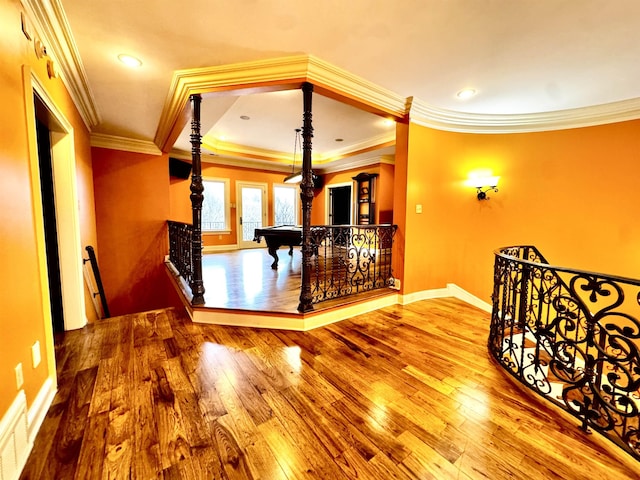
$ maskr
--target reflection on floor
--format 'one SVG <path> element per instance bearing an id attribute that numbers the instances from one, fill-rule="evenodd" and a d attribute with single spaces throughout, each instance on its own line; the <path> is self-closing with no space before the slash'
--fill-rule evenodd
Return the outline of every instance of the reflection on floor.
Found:
<path id="1" fill-rule="evenodd" d="M 207 254 L 203 255 L 203 277 L 205 289 L 205 307 L 210 308 L 218 308 L 291 313 L 297 313 L 301 283 L 301 254 L 300 247 L 295 247 L 292 256 L 288 255 L 289 248 L 278 249 L 279 262 L 277 271 L 270 268 L 273 259 L 267 252 L 266 248 L 249 249 Z M 337 306 L 389 293 L 389 289 L 384 289 L 321 303 L 313 306 L 318 310 Z"/>

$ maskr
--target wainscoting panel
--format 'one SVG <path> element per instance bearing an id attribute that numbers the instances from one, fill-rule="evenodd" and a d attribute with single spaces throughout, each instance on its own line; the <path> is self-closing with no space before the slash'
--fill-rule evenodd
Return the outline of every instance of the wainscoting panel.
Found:
<path id="1" fill-rule="evenodd" d="M 25 392 L 21 390 L 4 417 L 0 421 L 0 480 L 17 480 L 30 452 L 30 447 L 28 431 L 27 406 Z"/>

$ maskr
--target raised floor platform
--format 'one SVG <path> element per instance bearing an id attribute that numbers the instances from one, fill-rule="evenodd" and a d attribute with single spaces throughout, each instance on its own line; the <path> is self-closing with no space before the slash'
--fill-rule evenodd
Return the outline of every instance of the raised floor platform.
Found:
<path id="1" fill-rule="evenodd" d="M 201 307 L 192 307 L 190 289 L 168 262 L 167 272 L 193 321 L 201 323 L 307 330 L 397 303 L 397 293 L 390 289 L 376 290 L 315 304 L 312 312 L 302 313 L 298 312 L 301 278 L 301 257 L 299 248 L 295 249 L 292 256 L 288 256 L 288 249 L 278 250 L 279 267 L 276 271 L 270 268 L 272 259 L 263 248 L 203 254 L 203 276 L 205 291 L 205 305 Z"/>

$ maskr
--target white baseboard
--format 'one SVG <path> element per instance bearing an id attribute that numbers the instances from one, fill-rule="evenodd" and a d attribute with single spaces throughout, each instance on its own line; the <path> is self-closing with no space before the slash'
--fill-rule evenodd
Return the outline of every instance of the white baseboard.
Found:
<path id="1" fill-rule="evenodd" d="M 52 405 L 56 392 L 56 386 L 54 382 L 50 377 L 46 380 L 28 411 L 28 430 L 30 442 L 33 442 L 51 405 Z"/>
<path id="2" fill-rule="evenodd" d="M 429 299 L 451 297 L 457 298 L 484 311 L 491 313 L 492 311 L 492 305 L 484 301 L 456 285 L 452 283 L 448 283 L 446 288 L 432 289 L 399 296 L 399 303 L 406 305 L 417 301 Z"/>
<path id="3" fill-rule="evenodd" d="M 18 480 L 33 445 L 29 440 L 26 395 L 21 389 L 6 413 L 0 421 L 0 480 Z"/>
<path id="4" fill-rule="evenodd" d="M 417 301 L 430 299 L 437 298 L 441 298 L 448 297 L 452 296 L 448 288 L 442 288 L 440 289 L 434 289 L 421 291 L 403 295 L 399 295 L 399 303 L 402 305 L 406 305 Z"/>
<path id="5" fill-rule="evenodd" d="M 213 245 L 205 246 L 202 248 L 202 252 L 205 253 L 213 253 L 225 251 L 229 251 L 238 250 L 239 248 L 238 244 L 231 244 L 227 245 Z"/>
<path id="6" fill-rule="evenodd" d="M 448 283 L 447 287 L 453 297 L 457 298 L 478 308 L 491 314 L 493 308 L 491 304 L 475 296 L 458 286 L 452 283 Z"/>
<path id="7" fill-rule="evenodd" d="M 305 318 L 304 326 L 304 330 L 309 330 L 331 324 L 376 310 L 398 304 L 398 294 L 391 294 L 358 303 L 348 305 L 325 312 L 319 312 L 315 315 Z"/>
<path id="8" fill-rule="evenodd" d="M 306 331 L 340 321 L 389 306 L 398 304 L 397 294 L 393 294 L 368 300 L 338 308 L 298 315 L 254 312 L 245 312 L 241 311 L 235 312 L 227 310 L 219 311 L 186 307 L 193 322 L 220 325 L 292 330 L 301 331 Z"/>
<path id="9" fill-rule="evenodd" d="M 31 407 L 27 410 L 26 396 L 23 390 L 19 391 L 17 396 L 0 422 L 0 480 L 17 480 L 21 473 L 31 452 L 35 438 L 54 399 L 56 390 L 54 381 L 49 377 L 43 384 Z"/>

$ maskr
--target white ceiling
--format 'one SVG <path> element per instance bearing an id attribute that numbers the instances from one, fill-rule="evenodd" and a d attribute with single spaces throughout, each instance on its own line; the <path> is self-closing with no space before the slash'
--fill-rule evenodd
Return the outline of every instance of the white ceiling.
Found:
<path id="1" fill-rule="evenodd" d="M 460 114 L 524 114 L 559 111 L 640 98 L 640 0 L 339 0 L 284 2 L 280 0 L 108 0 L 62 0 L 101 120 L 93 132 L 141 140 L 153 141 L 174 70 L 212 66 L 308 53 L 405 97 L 415 97 L 436 108 Z M 236 97 L 218 97 L 203 103 L 203 129 L 214 137 L 223 133 L 230 142 L 285 152 L 293 149 L 294 129 L 302 124 L 302 104 L 300 91 Z M 389 133 L 378 117 L 314 94 L 314 151 L 331 153 Z M 119 53 L 133 54 L 145 63 L 138 70 L 127 69 L 116 60 Z M 465 87 L 475 88 L 478 94 L 464 102 L 455 93 Z M 181 148 L 189 148 L 183 136 Z M 241 121 L 240 115 L 252 117 Z"/>

